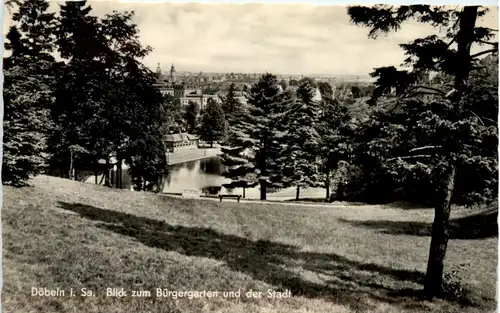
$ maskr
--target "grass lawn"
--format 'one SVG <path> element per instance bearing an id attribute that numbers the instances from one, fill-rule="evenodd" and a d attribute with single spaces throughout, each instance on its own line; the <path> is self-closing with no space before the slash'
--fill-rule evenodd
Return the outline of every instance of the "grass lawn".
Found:
<path id="1" fill-rule="evenodd" d="M 434 211 L 425 209 L 358 205 L 339 207 L 306 207 L 272 204 L 221 202 L 172 198 L 152 194 L 113 189 L 44 176 L 33 179 L 31 187 L 19 188 L 4 187 L 3 213 L 4 285 L 2 298 L 4 312 L 21 313 L 83 312 L 87 313 L 140 312 L 332 312 L 494 312 L 495 306 L 497 254 L 496 211 L 484 211 L 481 215 L 462 209 L 455 210 L 446 263 L 446 271 L 450 272 L 464 263 L 469 265 L 459 271 L 459 276 L 466 284 L 467 295 L 471 303 L 467 306 L 453 301 L 420 301 L 418 297 L 424 275 L 430 240 L 429 229 Z M 210 298 L 156 298 L 156 287 L 178 291 L 219 291 L 219 297 Z M 247 291 L 268 291 L 290 290 L 293 297 L 282 299 L 244 297 Z M 66 290 L 64 297 L 31 297 L 31 287 Z M 124 288 L 130 293 L 124 298 L 106 297 L 106 288 Z M 131 297 L 131 290 L 150 290 L 153 296 L 140 298 Z M 239 291 L 243 291 L 240 298 L 222 297 L 222 291 Z M 80 296 L 80 288 L 94 291 L 95 296 Z M 71 288 L 76 292 L 74 297 L 68 296 Z"/>

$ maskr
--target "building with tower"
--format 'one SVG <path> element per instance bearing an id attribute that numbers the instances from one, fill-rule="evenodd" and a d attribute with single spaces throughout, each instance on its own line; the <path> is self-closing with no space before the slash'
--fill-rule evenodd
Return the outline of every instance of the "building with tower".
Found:
<path id="1" fill-rule="evenodd" d="M 177 82 L 177 76 L 175 68 L 173 63 L 172 63 L 170 71 L 170 81 L 173 85 L 174 84 Z"/>
<path id="2" fill-rule="evenodd" d="M 169 95 L 179 100 L 182 105 L 189 105 L 190 102 L 194 102 L 198 104 L 201 109 L 205 108 L 208 102 L 208 99 L 212 99 L 219 102 L 221 101 L 218 95 L 209 95 L 203 94 L 200 85 L 202 83 L 201 78 L 203 78 L 202 72 L 198 75 L 197 80 L 198 84 L 194 85 L 187 84 L 179 80 L 174 64 L 172 64 L 168 75 L 162 74 L 160 63 L 158 63 L 156 72 L 158 76 L 158 80 L 155 85 L 163 95 Z"/>

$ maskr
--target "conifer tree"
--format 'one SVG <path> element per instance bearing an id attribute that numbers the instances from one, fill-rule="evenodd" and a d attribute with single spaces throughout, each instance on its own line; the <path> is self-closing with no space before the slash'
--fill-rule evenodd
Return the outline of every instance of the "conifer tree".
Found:
<path id="1" fill-rule="evenodd" d="M 243 197 L 246 197 L 246 188 L 254 187 L 257 183 L 257 176 L 255 173 L 255 167 L 246 153 L 249 152 L 252 145 L 248 140 L 247 134 L 245 134 L 242 124 L 248 117 L 248 112 L 234 96 L 234 84 L 231 84 L 227 96 L 223 98 L 222 105 L 228 125 L 226 140 L 221 144 L 221 162 L 224 167 L 223 175 L 227 178 L 231 179 L 230 188 L 243 188 Z"/>
<path id="2" fill-rule="evenodd" d="M 281 181 L 281 173 L 278 158 L 280 150 L 279 143 L 283 132 L 279 129 L 283 127 L 282 121 L 291 99 L 286 93 L 281 93 L 278 80 L 273 74 L 264 74 L 257 83 L 253 85 L 249 93 L 249 98 L 245 118 L 241 119 L 238 126 L 238 135 L 239 147 L 246 147 L 246 153 L 245 158 L 249 161 L 245 168 L 253 169 L 253 173 L 260 186 L 260 199 L 265 201 L 267 193 L 267 187 L 275 185 L 279 186 Z"/>
<path id="3" fill-rule="evenodd" d="M 326 191 L 325 199 L 329 200 L 331 196 L 330 192 L 333 186 L 332 181 L 334 177 L 343 178 L 341 173 L 335 175 L 338 170 L 341 162 L 345 164 L 351 161 L 350 159 L 351 145 L 345 138 L 352 138 L 352 124 L 351 115 L 346 105 L 338 100 L 327 97 L 320 102 L 319 123 L 317 128 L 320 138 L 319 151 L 318 151 L 320 162 L 319 173 L 320 171 L 320 180 Z M 342 185 L 342 181 L 335 181 L 337 189 Z"/>
<path id="4" fill-rule="evenodd" d="M 54 60 L 50 53 L 54 50 L 54 14 L 47 12 L 48 3 L 41 0 L 33 1 L 18 1 L 17 11 L 12 15 L 14 24 L 9 30 L 5 47 L 12 54 L 4 60 L 4 108 L 3 125 L 4 129 L 3 142 L 3 154 L 2 179 L 4 183 L 19 186 L 25 185 L 30 177 L 40 173 L 46 165 L 45 155 L 47 138 L 52 128 L 50 121 L 50 110 L 53 105 Z"/>
<path id="5" fill-rule="evenodd" d="M 319 153 L 321 138 L 318 132 L 319 122 L 319 105 L 313 99 L 315 90 L 310 81 L 304 80 L 300 84 L 297 90 L 297 99 L 289 108 L 288 114 L 286 114 L 286 130 L 280 141 L 283 148 L 280 153 L 281 157 L 278 159 L 282 169 L 284 186 L 296 186 L 296 200 L 299 200 L 301 188 L 314 187 L 319 184 Z"/>
<path id="6" fill-rule="evenodd" d="M 237 122 L 242 110 L 243 110 L 241 102 L 236 98 L 236 88 L 234 83 L 231 83 L 228 89 L 227 96 L 223 97 L 221 106 L 224 112 L 227 121 L 229 126 L 233 125 Z"/>
<path id="7" fill-rule="evenodd" d="M 492 172 L 496 171 L 496 153 L 492 154 L 484 146 L 485 141 L 490 145 L 498 140 L 496 125 L 482 123 L 481 115 L 474 113 L 476 104 L 467 101 L 467 93 L 471 86 L 469 78 L 477 65 L 479 57 L 497 52 L 498 44 L 491 41 L 493 30 L 477 26 L 477 20 L 488 12 L 486 8 L 475 6 L 466 6 L 461 8 L 439 7 L 424 5 L 399 6 L 378 5 L 371 7 L 349 7 L 348 12 L 353 23 L 370 27 L 369 36 L 375 38 L 378 34 L 398 30 L 403 22 L 412 18 L 422 23 L 427 23 L 444 30 L 444 36 L 437 34 L 418 39 L 408 44 L 401 45 L 408 57 L 405 64 L 412 66 L 411 70 L 402 71 L 392 67 L 378 69 L 373 75 L 378 78 L 375 99 L 395 88 L 397 98 L 397 105 L 392 111 L 401 109 L 400 117 L 396 122 L 392 116 L 389 120 L 387 114 L 381 114 L 377 122 L 387 136 L 382 140 L 371 140 L 365 149 L 376 149 L 383 156 L 400 142 L 407 143 L 398 149 L 399 156 L 394 159 L 403 167 L 408 168 L 417 167 L 426 171 L 431 171 L 438 182 L 432 236 L 424 286 L 424 292 L 429 298 L 443 296 L 443 281 L 444 263 L 449 235 L 449 222 L 451 205 L 461 167 L 467 164 Z M 452 88 L 437 88 L 430 86 L 425 78 L 432 71 L 452 76 Z M 481 52 L 473 54 L 471 48 L 473 44 L 489 46 Z M 417 132 L 424 135 L 426 142 L 421 141 L 409 134 Z M 411 115 L 403 113 L 409 109 L 413 111 Z M 402 116 L 406 116 L 403 123 Z"/>

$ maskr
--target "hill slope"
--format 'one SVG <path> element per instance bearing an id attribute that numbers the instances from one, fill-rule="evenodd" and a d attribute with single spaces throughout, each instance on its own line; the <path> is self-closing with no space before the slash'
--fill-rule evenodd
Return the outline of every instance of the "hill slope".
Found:
<path id="1" fill-rule="evenodd" d="M 441 301 L 431 303 L 418 301 L 413 297 L 421 287 L 430 239 L 427 230 L 432 218 L 432 210 L 361 206 L 319 208 L 282 206 L 278 204 L 256 204 L 177 199 L 152 194 L 113 189 L 44 176 L 33 179 L 33 187 L 17 189 L 4 186 L 3 223 L 4 249 L 4 278 L 3 305 L 5 312 L 288 312 L 466 312 L 487 312 L 492 309 L 496 280 L 496 256 L 497 238 L 459 236 L 450 242 L 447 263 L 449 270 L 462 263 L 469 263 L 473 266 L 460 272 L 460 277 L 468 282 L 481 306 L 463 308 L 456 303 Z M 157 298 L 155 288 L 165 288 L 174 291 L 219 291 L 218 297 L 187 299 Z M 264 292 L 261 298 L 245 298 L 245 291 L 291 290 L 292 299 L 269 299 Z M 38 297 L 30 295 L 32 287 L 65 289 L 66 295 L 59 297 Z M 129 296 L 122 298 L 106 297 L 106 288 L 126 288 Z M 150 290 L 152 297 L 135 298 L 130 295 L 132 290 Z M 223 298 L 222 291 L 239 291 L 243 292 L 241 298 Z M 81 288 L 93 291 L 96 296 L 80 296 Z M 459 210 L 454 217 L 463 217 L 465 213 Z M 75 297 L 68 295 L 72 287 Z"/>

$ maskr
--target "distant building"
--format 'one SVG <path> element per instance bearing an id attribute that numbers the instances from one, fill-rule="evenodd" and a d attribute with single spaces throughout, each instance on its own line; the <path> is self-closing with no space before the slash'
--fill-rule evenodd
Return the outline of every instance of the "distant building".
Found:
<path id="1" fill-rule="evenodd" d="M 174 64 L 172 64 L 168 77 L 161 74 L 160 64 L 158 64 L 157 72 L 158 76 L 158 80 L 155 85 L 159 90 L 162 95 L 169 95 L 177 99 L 181 99 L 181 104 L 187 104 L 187 102 L 182 99 L 189 96 L 193 94 L 201 94 L 201 88 L 194 84 L 187 84 L 183 82 L 180 82 L 176 72 Z"/>
<path id="2" fill-rule="evenodd" d="M 196 94 L 188 94 L 180 98 L 181 104 L 184 105 L 188 105 L 190 101 L 198 104 L 201 110 L 205 109 L 209 99 L 212 99 L 219 103 L 221 102 L 219 96 L 217 95 L 210 95 L 198 93 L 194 93 Z"/>
<path id="3" fill-rule="evenodd" d="M 177 76 L 176 71 L 174 65 L 174 64 L 171 65 L 170 74 L 170 82 L 174 84 L 177 82 Z"/>
<path id="4" fill-rule="evenodd" d="M 199 138 L 195 135 L 184 133 L 177 133 L 175 134 L 168 134 L 163 137 L 164 144 L 167 151 L 172 153 L 173 152 L 185 150 L 197 149 L 199 145 Z"/>

